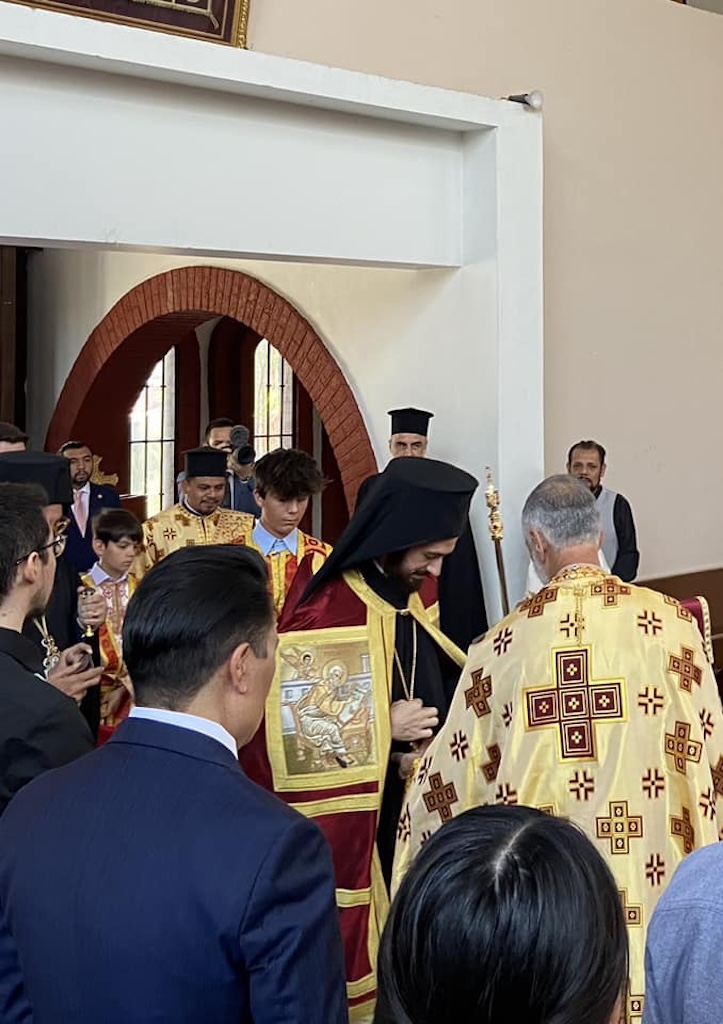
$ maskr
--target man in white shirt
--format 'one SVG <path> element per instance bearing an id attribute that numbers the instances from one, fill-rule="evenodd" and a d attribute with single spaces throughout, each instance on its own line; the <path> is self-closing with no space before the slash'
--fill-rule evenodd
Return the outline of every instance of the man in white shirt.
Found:
<path id="1" fill-rule="evenodd" d="M 12 1007 L 13 1019 L 58 1020 L 81 1024 L 171 1021 L 193 1024 L 347 1024 L 343 960 L 330 853 L 318 826 L 247 779 L 236 756 L 258 729 L 274 671 L 277 640 L 265 565 L 257 553 L 239 545 L 210 545 L 173 551 L 141 582 L 128 607 L 123 630 L 124 652 L 137 704 L 104 746 L 74 764 L 77 770 L 52 772 L 19 793 L 0 823 L 0 1007 Z"/>

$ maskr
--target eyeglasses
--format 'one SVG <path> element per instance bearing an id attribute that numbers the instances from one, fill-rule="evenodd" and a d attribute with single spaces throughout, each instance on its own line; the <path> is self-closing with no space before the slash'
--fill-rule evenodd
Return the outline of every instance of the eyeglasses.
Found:
<path id="1" fill-rule="evenodd" d="M 15 565 L 19 565 L 34 553 L 39 553 L 52 548 L 56 559 L 62 555 L 65 549 L 67 541 L 67 535 L 63 532 L 59 532 L 52 541 L 37 548 L 16 560 Z M 56 528 L 61 525 L 62 521 L 59 521 Z"/>

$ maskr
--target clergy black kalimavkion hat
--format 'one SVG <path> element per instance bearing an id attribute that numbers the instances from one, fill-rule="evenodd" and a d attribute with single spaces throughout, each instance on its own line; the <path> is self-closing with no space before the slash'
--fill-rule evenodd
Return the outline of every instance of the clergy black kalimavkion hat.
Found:
<path id="1" fill-rule="evenodd" d="M 186 479 L 197 477 L 225 478 L 227 470 L 227 451 L 207 447 L 189 450 L 184 452 Z"/>
<path id="2" fill-rule="evenodd" d="M 70 504 L 73 500 L 73 496 L 68 459 L 62 456 L 41 452 L 25 451 L 0 452 L 0 482 L 24 483 L 38 485 L 42 487 L 47 495 L 48 504 Z"/>
<path id="3" fill-rule="evenodd" d="M 391 418 L 391 435 L 406 433 L 420 435 L 424 437 L 428 437 L 429 421 L 434 415 L 430 412 L 409 407 L 389 411 L 388 414 Z"/>
<path id="4" fill-rule="evenodd" d="M 329 557 L 309 583 L 302 601 L 326 582 L 341 575 L 345 571 L 390 554 L 428 543 L 459 537 L 466 525 L 471 500 L 479 482 L 465 471 L 447 463 L 425 458 L 392 459 L 383 472 L 374 478 Z"/>

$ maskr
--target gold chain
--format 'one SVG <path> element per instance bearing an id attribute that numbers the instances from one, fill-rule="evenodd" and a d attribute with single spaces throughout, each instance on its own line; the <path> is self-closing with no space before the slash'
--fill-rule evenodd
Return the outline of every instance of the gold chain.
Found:
<path id="1" fill-rule="evenodd" d="M 46 675 L 56 667 L 60 659 L 60 651 L 55 640 L 49 632 L 45 615 L 33 618 L 34 623 L 41 635 L 42 639 L 41 644 L 46 652 L 46 656 L 43 660 L 43 665 Z"/>
<path id="2" fill-rule="evenodd" d="M 417 624 L 416 619 L 412 618 L 413 638 L 413 648 L 411 674 L 409 685 L 403 671 L 400 658 L 395 645 L 394 654 L 394 659 L 399 674 L 406 700 L 410 701 L 414 698 L 414 694 L 416 678 L 417 654 Z"/>

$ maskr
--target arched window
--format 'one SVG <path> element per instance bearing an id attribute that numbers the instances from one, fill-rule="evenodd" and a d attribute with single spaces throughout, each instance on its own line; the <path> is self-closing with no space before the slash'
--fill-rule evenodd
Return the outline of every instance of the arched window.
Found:
<path id="1" fill-rule="evenodd" d="M 130 493 L 146 495 L 148 517 L 172 505 L 175 500 L 174 457 L 175 415 L 175 352 L 172 347 L 163 359 L 156 364 L 146 382 L 130 414 Z"/>
<path id="2" fill-rule="evenodd" d="M 293 447 L 295 443 L 294 428 L 295 419 L 294 382 L 293 372 L 290 365 L 264 337 L 256 346 L 254 361 L 254 422 L 253 437 L 258 458 L 270 451 L 280 447 Z"/>

